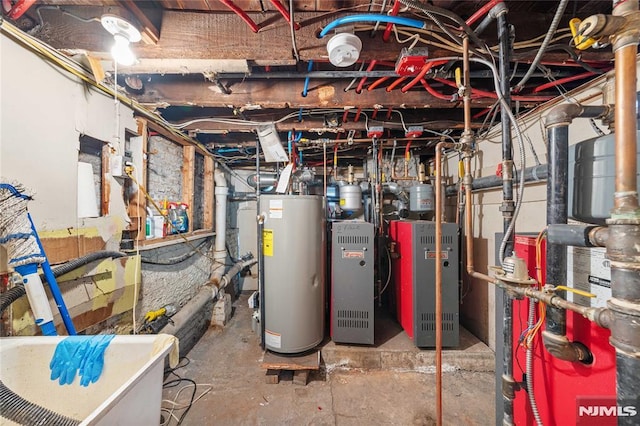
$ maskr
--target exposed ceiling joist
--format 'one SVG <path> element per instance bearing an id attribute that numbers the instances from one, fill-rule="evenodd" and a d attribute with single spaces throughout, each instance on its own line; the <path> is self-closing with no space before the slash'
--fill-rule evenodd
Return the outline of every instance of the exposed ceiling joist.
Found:
<path id="1" fill-rule="evenodd" d="M 145 92 L 135 98 L 142 104 L 213 107 L 234 107 L 248 109 L 294 108 L 336 108 L 353 107 L 385 109 L 390 107 L 397 108 L 456 108 L 458 103 L 436 98 L 422 90 L 412 90 L 402 94 L 399 88 L 390 93 L 386 93 L 384 88 L 372 91 L 364 90 L 359 94 L 352 90 L 345 92 L 346 83 L 337 83 L 333 81 L 310 81 L 307 97 L 302 96 L 303 85 L 288 81 L 263 81 L 255 80 L 239 82 L 229 87 L 231 94 L 223 94 L 216 83 L 205 81 L 169 81 L 160 79 L 145 82 Z M 494 99 L 484 98 L 473 101 L 476 108 L 489 107 L 495 103 Z"/>

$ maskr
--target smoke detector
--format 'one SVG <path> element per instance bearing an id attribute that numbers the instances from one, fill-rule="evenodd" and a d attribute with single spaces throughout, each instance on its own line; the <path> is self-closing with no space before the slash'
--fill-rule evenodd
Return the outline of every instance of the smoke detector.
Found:
<path id="1" fill-rule="evenodd" d="M 355 34 L 342 32 L 333 35 L 327 44 L 327 49 L 329 56 L 329 60 L 331 64 L 337 67 L 347 67 L 353 65 L 358 60 L 362 46 L 362 41 Z"/>

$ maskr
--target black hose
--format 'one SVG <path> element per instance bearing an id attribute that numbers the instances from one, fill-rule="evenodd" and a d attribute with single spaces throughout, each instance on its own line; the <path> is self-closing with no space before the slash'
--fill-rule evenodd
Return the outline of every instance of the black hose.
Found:
<path id="1" fill-rule="evenodd" d="M 0 315 L 1 317 L 7 307 L 11 305 L 12 303 L 20 298 L 26 294 L 26 291 L 23 284 L 19 284 L 5 292 L 0 295 Z"/>
<path id="2" fill-rule="evenodd" d="M 5 418 L 22 425 L 29 426 L 54 425 L 59 426 L 74 426 L 80 424 L 80 421 L 54 412 L 46 408 L 26 400 L 12 391 L 0 380 L 0 415 Z"/>
<path id="3" fill-rule="evenodd" d="M 78 258 L 56 267 L 51 269 L 55 277 L 58 277 L 65 274 L 94 261 L 106 258 L 116 258 L 125 257 L 126 254 L 116 251 L 100 251 L 96 252 L 93 252 Z"/>
<path id="4" fill-rule="evenodd" d="M 96 260 L 110 257 L 114 258 L 118 258 L 126 256 L 124 253 L 113 251 L 100 251 L 98 252 L 94 252 L 68 262 L 52 269 L 54 277 L 58 277 Z M 24 286 L 25 285 L 19 284 L 0 295 L 0 317 L 8 307 L 14 302 L 26 294 Z M 42 282 L 46 282 L 44 275 L 41 275 Z"/>
<path id="5" fill-rule="evenodd" d="M 176 265 L 185 261 L 198 253 L 202 254 L 201 249 L 208 245 L 212 239 L 207 238 L 192 250 L 182 255 L 173 258 L 165 259 L 154 259 L 147 257 L 141 257 L 141 262 L 146 264 L 157 265 L 165 266 Z"/>

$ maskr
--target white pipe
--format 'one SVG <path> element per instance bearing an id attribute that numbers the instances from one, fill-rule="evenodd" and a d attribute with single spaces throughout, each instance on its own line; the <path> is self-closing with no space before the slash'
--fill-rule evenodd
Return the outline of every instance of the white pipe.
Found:
<path id="1" fill-rule="evenodd" d="M 223 171 L 216 167 L 214 174 L 215 190 L 215 212 L 216 216 L 215 223 L 215 231 L 216 235 L 215 239 L 213 272 L 212 273 L 211 282 L 217 286 L 224 272 L 226 256 L 226 244 L 227 200 L 228 188 L 226 179 Z"/>

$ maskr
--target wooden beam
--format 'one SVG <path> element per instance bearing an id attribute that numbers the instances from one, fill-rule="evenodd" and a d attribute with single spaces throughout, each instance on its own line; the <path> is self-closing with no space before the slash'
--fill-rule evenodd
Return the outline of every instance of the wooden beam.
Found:
<path id="1" fill-rule="evenodd" d="M 214 223 L 214 167 L 215 167 L 213 158 L 210 156 L 204 156 L 204 191 L 203 222 L 203 229 L 213 229 Z"/>
<path id="2" fill-rule="evenodd" d="M 138 44 L 132 47 L 138 58 L 220 59 L 244 59 L 266 64 L 291 63 L 294 59 L 292 52 L 290 28 L 277 12 L 249 13 L 250 17 L 262 27 L 256 35 L 234 13 L 200 13 L 168 10 L 163 14 L 162 31 L 156 45 Z M 83 23 L 67 15 L 52 12 L 45 29 L 38 29 L 34 35 L 56 48 L 67 49 L 81 49 L 97 52 L 108 52 L 113 42 L 112 36 L 105 31 L 98 22 Z M 327 57 L 326 45 L 329 37 L 318 39 L 316 33 L 328 23 L 336 19 L 339 15 L 319 12 L 297 12 L 294 17 L 303 26 L 296 34 L 296 42 L 301 60 L 306 61 L 310 59 L 319 60 Z M 370 39 L 368 31 L 360 33 L 364 45 L 360 56 L 361 60 L 395 61 L 403 45 L 397 43 L 393 37 L 385 44 L 380 35 Z M 539 35 L 541 27 L 530 22 L 546 22 L 547 16 L 540 14 L 526 17 L 528 25 L 519 26 L 518 40 L 525 40 Z M 610 51 L 600 52 L 583 52 L 583 60 L 609 60 L 613 57 Z M 96 7 L 82 7 L 83 15 L 99 16 L 108 8 Z M 452 52 L 430 45 L 429 57 L 450 56 Z M 532 49 L 519 60 L 524 61 L 535 56 L 537 49 Z M 557 58 L 568 58 L 567 54 L 551 53 Z M 554 56 L 545 55 L 545 60 Z"/>
<path id="3" fill-rule="evenodd" d="M 160 33 L 159 30 L 153 22 L 149 18 L 145 12 L 132 0 L 122 0 L 122 2 L 125 6 L 137 19 L 141 26 L 140 30 L 143 42 L 150 45 L 156 45 L 158 42 Z"/>
<path id="4" fill-rule="evenodd" d="M 347 92 L 343 91 L 349 82 L 321 81 L 310 81 L 307 97 L 302 96 L 302 82 L 280 81 L 244 81 L 230 86 L 231 94 L 223 94 L 214 83 L 199 81 L 178 81 L 170 82 L 159 79 L 151 79 L 146 85 L 145 93 L 136 97 L 139 102 L 144 104 L 181 106 L 226 107 L 232 106 L 251 109 L 288 108 L 339 108 L 350 107 L 373 108 L 454 108 L 458 104 L 445 100 L 437 99 L 423 90 L 412 90 L 402 94 L 398 88 L 390 93 L 383 89 L 369 91 L 365 90 L 358 94 L 353 90 Z M 473 100 L 473 106 L 479 108 L 492 106 L 495 100 L 486 98 Z"/>
<path id="5" fill-rule="evenodd" d="M 194 199 L 195 177 L 195 146 L 183 146 L 182 187 L 182 202 L 188 205 L 187 213 L 189 220 L 189 229 L 193 231 L 193 215 Z"/>

